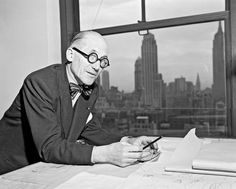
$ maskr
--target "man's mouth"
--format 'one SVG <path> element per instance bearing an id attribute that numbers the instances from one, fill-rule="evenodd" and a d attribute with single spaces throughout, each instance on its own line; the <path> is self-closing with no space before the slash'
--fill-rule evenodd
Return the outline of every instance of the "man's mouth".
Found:
<path id="1" fill-rule="evenodd" d="M 98 75 L 96 73 L 88 72 L 87 71 L 88 74 L 93 76 L 96 77 Z"/>

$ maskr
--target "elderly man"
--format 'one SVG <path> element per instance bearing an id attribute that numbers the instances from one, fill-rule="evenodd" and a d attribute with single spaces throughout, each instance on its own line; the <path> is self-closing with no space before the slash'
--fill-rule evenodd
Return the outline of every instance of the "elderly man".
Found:
<path id="1" fill-rule="evenodd" d="M 66 56 L 68 61 L 66 64 L 55 64 L 29 74 L 24 81 L 23 85 L 11 106 L 5 113 L 0 122 L 0 174 L 8 172 L 33 163 L 40 161 L 55 163 L 70 164 L 79 165 L 80 164 L 109 163 L 124 167 L 130 165 L 143 158 L 151 155 L 149 150 L 142 151 L 143 146 L 150 142 L 153 138 L 144 136 L 136 138 L 118 136 L 110 133 L 101 128 L 100 124 L 93 111 L 96 100 L 98 96 L 98 88 L 95 81 L 103 69 L 109 65 L 109 61 L 107 55 L 107 46 L 105 41 L 101 35 L 92 31 L 80 32 L 75 36 L 66 52 Z M 81 144 L 81 140 L 85 141 L 86 144 Z"/>

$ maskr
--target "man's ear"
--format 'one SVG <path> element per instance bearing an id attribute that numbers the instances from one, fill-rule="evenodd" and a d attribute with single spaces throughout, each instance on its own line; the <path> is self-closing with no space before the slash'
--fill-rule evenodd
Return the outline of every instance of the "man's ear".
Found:
<path id="1" fill-rule="evenodd" d="M 73 48 L 68 48 L 66 52 L 66 57 L 69 62 L 72 62 L 74 53 L 72 49 Z"/>

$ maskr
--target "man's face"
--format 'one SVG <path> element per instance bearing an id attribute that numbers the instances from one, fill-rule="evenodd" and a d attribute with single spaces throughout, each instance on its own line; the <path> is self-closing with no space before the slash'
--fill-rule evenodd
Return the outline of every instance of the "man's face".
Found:
<path id="1" fill-rule="evenodd" d="M 78 77 L 84 84 L 88 85 L 92 85 L 103 69 L 100 66 L 100 62 L 99 60 L 92 64 L 88 61 L 88 59 L 81 54 L 72 49 L 73 53 L 73 59 L 71 65 L 71 70 L 75 77 Z M 72 45 L 75 47 L 88 55 L 92 53 L 96 53 L 99 59 L 100 58 L 106 56 L 107 56 L 107 46 L 104 40 L 96 37 L 90 37 L 92 38 L 83 39 L 85 40 L 83 44 L 84 45 Z"/>

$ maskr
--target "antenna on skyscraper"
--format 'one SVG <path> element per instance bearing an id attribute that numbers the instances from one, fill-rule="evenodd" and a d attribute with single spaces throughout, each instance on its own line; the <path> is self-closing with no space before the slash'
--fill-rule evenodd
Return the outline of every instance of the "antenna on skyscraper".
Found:
<path id="1" fill-rule="evenodd" d="M 146 18 L 145 5 L 145 0 L 141 0 L 141 6 L 142 18 L 141 22 L 139 19 L 138 22 L 139 23 L 146 22 Z M 138 31 L 138 34 L 142 36 L 145 35 L 146 35 L 150 32 L 147 30 L 142 30 Z"/>

